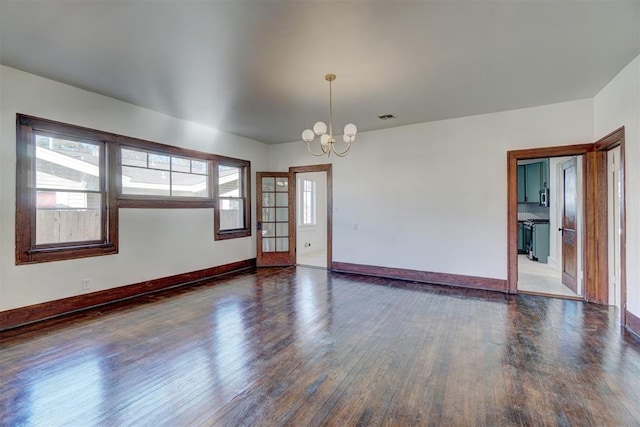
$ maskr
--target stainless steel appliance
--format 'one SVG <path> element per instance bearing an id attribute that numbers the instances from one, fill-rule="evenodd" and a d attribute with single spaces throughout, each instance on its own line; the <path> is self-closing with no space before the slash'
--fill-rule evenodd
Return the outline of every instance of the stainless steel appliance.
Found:
<path id="1" fill-rule="evenodd" d="M 549 188 L 544 188 L 538 193 L 540 194 L 539 203 L 540 206 L 548 207 L 550 206 L 549 193 Z"/>

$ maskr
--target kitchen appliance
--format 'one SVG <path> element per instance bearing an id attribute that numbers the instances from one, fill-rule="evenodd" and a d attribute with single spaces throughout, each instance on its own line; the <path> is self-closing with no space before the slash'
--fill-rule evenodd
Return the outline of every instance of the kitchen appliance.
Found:
<path id="1" fill-rule="evenodd" d="M 523 226 L 524 231 L 525 247 L 528 259 L 539 262 L 546 263 L 547 261 L 549 249 L 549 219 L 529 219 L 524 221 Z"/>
<path id="2" fill-rule="evenodd" d="M 549 193 L 549 188 L 544 187 L 539 193 L 539 205 L 541 206 L 548 207 L 550 206 Z"/>

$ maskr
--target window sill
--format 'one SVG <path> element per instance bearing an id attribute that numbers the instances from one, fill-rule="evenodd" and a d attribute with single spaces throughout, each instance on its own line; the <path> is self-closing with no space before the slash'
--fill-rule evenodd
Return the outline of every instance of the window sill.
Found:
<path id="1" fill-rule="evenodd" d="M 157 208 L 161 209 L 168 208 L 215 208 L 215 202 L 211 199 L 177 199 L 149 199 L 127 198 L 120 198 L 118 201 L 118 208 Z"/>
<path id="2" fill-rule="evenodd" d="M 241 229 L 243 230 L 238 230 L 222 231 L 215 233 L 215 241 L 221 240 L 225 240 L 238 238 L 249 237 L 252 235 L 251 230 L 245 229 Z"/>
<path id="3" fill-rule="evenodd" d="M 25 252 L 16 254 L 16 265 L 20 265 L 49 262 L 68 260 L 106 255 L 118 254 L 118 248 L 116 244 L 97 244 L 94 245 L 36 249 L 32 249 Z"/>

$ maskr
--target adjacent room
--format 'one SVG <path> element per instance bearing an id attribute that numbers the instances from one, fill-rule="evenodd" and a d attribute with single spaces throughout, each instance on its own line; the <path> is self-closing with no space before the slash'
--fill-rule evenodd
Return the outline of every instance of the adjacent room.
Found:
<path id="1" fill-rule="evenodd" d="M 282 1 L 170 0 L 164 1 L 0 0 L 0 426 L 114 425 L 341 425 L 432 425 L 455 426 L 570 425 L 615 426 L 640 424 L 640 21 L 640 1 L 604 1 Z"/>

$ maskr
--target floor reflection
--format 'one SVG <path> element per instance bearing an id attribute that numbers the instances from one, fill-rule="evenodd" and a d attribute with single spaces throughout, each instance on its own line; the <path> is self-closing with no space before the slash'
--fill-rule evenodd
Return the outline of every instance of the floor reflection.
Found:
<path id="1" fill-rule="evenodd" d="M 263 269 L 217 279 L 210 285 L 189 287 L 94 311 L 0 335 L 0 425 L 261 425 L 384 424 L 425 424 L 488 425 L 581 425 L 585 419 L 594 425 L 622 425 L 640 421 L 640 351 L 638 345 L 620 332 L 615 310 L 575 301 L 452 288 L 335 273 L 311 268 Z"/>

